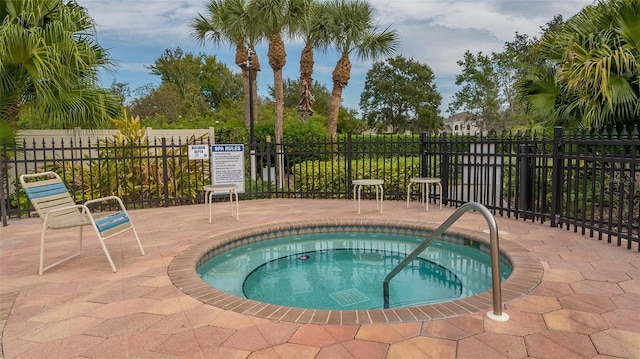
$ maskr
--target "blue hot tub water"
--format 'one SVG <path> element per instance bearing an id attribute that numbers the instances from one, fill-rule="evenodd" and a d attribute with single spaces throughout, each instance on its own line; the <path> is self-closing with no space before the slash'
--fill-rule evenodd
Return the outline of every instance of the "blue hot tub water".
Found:
<path id="1" fill-rule="evenodd" d="M 256 242 L 218 254 L 199 267 L 196 271 L 204 281 L 216 288 L 237 296 L 284 306 L 335 310 L 378 309 L 383 307 L 382 283 L 386 275 L 402 261 L 424 238 L 406 235 L 357 232 L 330 233 L 298 235 Z M 491 273 L 490 256 L 478 249 L 478 245 L 462 245 L 444 241 L 436 240 L 390 281 L 390 307 L 404 307 L 450 301 L 479 294 L 491 288 Z M 510 275 L 511 269 L 502 262 L 501 275 L 503 281 Z"/>

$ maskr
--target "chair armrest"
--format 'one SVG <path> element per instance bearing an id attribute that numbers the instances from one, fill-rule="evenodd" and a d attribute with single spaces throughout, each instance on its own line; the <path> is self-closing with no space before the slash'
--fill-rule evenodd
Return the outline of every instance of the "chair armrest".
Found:
<path id="1" fill-rule="evenodd" d="M 89 213 L 88 209 L 85 205 L 81 204 L 75 204 L 77 205 L 63 207 L 52 209 L 48 211 L 45 215 L 45 219 L 51 213 L 61 212 L 70 210 L 71 209 L 82 209 L 84 213 Z"/>
<path id="2" fill-rule="evenodd" d="M 41 218 L 43 222 L 43 227 L 48 228 L 50 220 L 50 216 L 54 215 L 58 212 L 68 212 L 71 210 L 76 210 L 80 209 L 83 211 L 77 213 L 82 216 L 87 216 L 92 219 L 91 213 L 88 207 L 82 204 L 76 204 L 76 205 L 57 208 L 49 210 L 44 216 L 44 218 Z M 67 225 L 69 227 L 77 226 L 82 224 L 73 222 L 75 223 Z"/>
<path id="3" fill-rule="evenodd" d="M 98 198 L 90 200 L 84 202 L 84 206 L 89 206 L 87 205 L 103 202 L 112 201 L 116 201 L 119 205 L 121 209 L 122 210 L 126 212 L 125 207 L 120 197 L 116 196 L 106 196 L 104 197 Z"/>

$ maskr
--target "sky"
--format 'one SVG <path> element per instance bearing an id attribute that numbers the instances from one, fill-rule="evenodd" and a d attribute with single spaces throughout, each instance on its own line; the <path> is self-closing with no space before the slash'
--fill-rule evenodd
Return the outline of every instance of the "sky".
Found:
<path id="1" fill-rule="evenodd" d="M 382 30 L 389 26 L 398 32 L 400 44 L 397 54 L 429 66 L 434 73 L 436 89 L 442 96 L 441 115 L 446 118 L 449 103 L 460 87 L 455 84 L 455 77 L 462 71 L 457 61 L 462 60 L 465 51 L 488 54 L 504 51 L 504 43 L 514 40 L 516 33 L 539 37 L 544 26 L 560 13 L 566 21 L 587 5 L 595 4 L 593 0 L 369 0 L 375 9 L 375 21 Z M 109 88 L 113 81 L 128 83 L 132 90 L 148 84 L 159 85 L 160 77 L 151 74 L 147 68 L 168 49 L 180 48 L 191 53 L 213 55 L 233 71 L 238 73 L 241 69 L 234 64 L 235 49 L 228 45 L 215 45 L 210 42 L 200 43 L 191 37 L 190 21 L 201 13 L 205 14 L 206 0 L 77 0 L 95 21 L 98 43 L 109 51 L 110 56 L 117 65 L 114 71 L 102 73 L 100 86 Z M 367 72 L 375 62 L 359 62 L 352 58 L 351 79 L 343 92 L 342 105 L 358 111 L 360 95 L 363 90 Z M 339 57 L 334 50 L 322 54 L 316 52 L 313 78 L 331 91 L 332 87 L 331 74 Z M 262 68 L 258 76 L 258 96 L 268 96 L 268 87 L 273 85 L 273 73 L 268 64 L 267 54 L 268 44 L 264 41 L 255 48 Z M 287 62 L 283 70 L 283 78 L 298 79 L 300 53 L 304 44 L 299 40 L 292 39 L 285 42 Z"/>

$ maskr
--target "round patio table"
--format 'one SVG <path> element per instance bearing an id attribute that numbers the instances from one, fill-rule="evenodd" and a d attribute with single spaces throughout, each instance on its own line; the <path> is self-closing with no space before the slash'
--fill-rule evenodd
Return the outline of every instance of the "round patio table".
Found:
<path id="1" fill-rule="evenodd" d="M 233 216 L 233 207 L 234 197 L 235 195 L 236 220 L 239 221 L 238 198 L 237 190 L 238 186 L 235 184 L 217 184 L 215 185 L 210 185 L 204 186 L 205 196 L 205 208 L 209 223 L 211 223 L 212 210 L 211 207 L 213 201 L 213 196 L 221 192 L 228 192 L 229 194 L 231 216 Z"/>
<path id="2" fill-rule="evenodd" d="M 360 207 L 361 191 L 363 186 L 374 186 L 376 194 L 376 210 L 382 213 L 384 191 L 383 186 L 385 180 L 375 179 L 359 179 L 352 181 L 353 185 L 353 192 L 355 205 L 355 209 L 360 215 Z"/>
<path id="3" fill-rule="evenodd" d="M 409 183 L 407 187 L 407 208 L 409 208 L 410 196 L 410 192 L 411 186 L 415 183 L 420 184 L 421 190 L 421 203 L 425 203 L 426 211 L 428 211 L 429 207 L 428 201 L 429 203 L 430 187 L 433 185 L 437 185 L 439 189 L 439 198 L 440 210 L 442 207 L 442 187 L 440 178 L 430 177 L 422 177 L 418 178 L 411 178 Z"/>

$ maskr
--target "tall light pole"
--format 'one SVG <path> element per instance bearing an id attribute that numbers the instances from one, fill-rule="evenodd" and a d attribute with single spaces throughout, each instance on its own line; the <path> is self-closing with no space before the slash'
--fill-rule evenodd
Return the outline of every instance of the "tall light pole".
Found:
<path id="1" fill-rule="evenodd" d="M 256 165 L 255 142 L 254 129 L 254 120 L 253 97 L 253 90 L 252 67 L 252 60 L 254 53 L 252 49 L 249 49 L 247 63 L 246 63 L 248 70 L 249 84 L 248 88 L 249 94 L 249 112 L 250 118 L 249 122 L 250 138 L 250 173 L 252 180 L 256 181 L 256 174 L 257 170 Z"/>
<path id="2" fill-rule="evenodd" d="M 250 120 L 250 144 L 252 151 L 255 147 L 254 126 L 254 119 L 253 96 L 253 90 L 252 67 L 252 59 L 254 54 L 253 50 L 249 49 L 247 62 L 249 81 L 249 102 L 250 110 L 249 108 Z"/>

